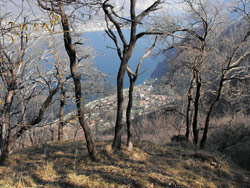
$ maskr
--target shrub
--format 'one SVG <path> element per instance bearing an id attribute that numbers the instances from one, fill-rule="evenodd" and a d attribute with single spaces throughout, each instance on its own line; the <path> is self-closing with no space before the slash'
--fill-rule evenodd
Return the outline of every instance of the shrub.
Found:
<path id="1" fill-rule="evenodd" d="M 246 117 L 242 115 L 239 115 L 226 124 L 224 125 L 219 126 L 213 131 L 209 137 L 208 141 L 208 145 L 214 149 L 218 150 L 218 151 L 231 157 L 231 158 L 235 163 L 244 168 L 248 170 L 250 170 L 250 132 L 249 117 Z"/>

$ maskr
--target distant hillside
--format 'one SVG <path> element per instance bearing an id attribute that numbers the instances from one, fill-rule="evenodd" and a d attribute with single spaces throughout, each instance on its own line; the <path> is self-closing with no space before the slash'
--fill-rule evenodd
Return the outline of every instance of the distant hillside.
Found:
<path id="1" fill-rule="evenodd" d="M 157 64 L 157 66 L 151 74 L 151 76 L 150 76 L 152 79 L 157 78 L 161 78 L 164 73 L 166 72 L 167 66 L 167 60 L 164 60 L 160 62 Z"/>
<path id="2" fill-rule="evenodd" d="M 188 145 L 184 145 L 186 149 L 177 144 L 169 144 L 165 146 L 159 146 L 143 142 L 139 148 L 135 148 L 133 152 L 128 151 L 125 147 L 119 152 L 114 153 L 111 149 L 111 143 L 104 142 L 96 144 L 99 154 L 99 161 L 95 162 L 91 162 L 87 156 L 87 151 L 84 142 L 65 142 L 63 143 L 54 143 L 46 145 L 38 145 L 11 156 L 8 166 L 4 167 L 0 167 L 0 187 L 17 187 L 21 188 L 36 187 L 45 187 L 56 188 L 60 187 L 71 188 L 110 188 L 114 187 L 139 188 L 159 188 L 163 187 L 178 188 L 248 188 L 250 184 L 250 174 L 238 168 L 233 164 L 220 160 L 222 158 L 213 155 L 204 151 L 197 151 Z"/>
<path id="3" fill-rule="evenodd" d="M 170 60 L 171 56 L 173 56 L 176 50 L 174 49 L 172 49 L 168 51 L 167 54 L 162 53 L 161 57 L 162 56 L 163 56 L 163 60 L 158 63 L 156 67 L 152 72 L 150 76 L 151 79 L 157 78 L 161 78 L 163 74 L 165 74 L 167 69 L 169 58 Z"/>
<path id="4" fill-rule="evenodd" d="M 162 56 L 165 56 L 163 60 L 157 64 L 156 68 L 153 71 L 150 76 L 152 79 L 157 78 L 161 78 L 162 75 L 167 72 L 166 71 L 168 66 L 169 59 L 174 55 L 176 51 L 175 49 L 172 49 L 168 51 L 167 52 L 165 55 Z M 224 38 L 226 36 L 232 35 L 232 33 L 234 33 L 238 34 L 237 29 L 241 27 L 245 27 L 247 31 L 248 24 L 244 21 L 246 20 L 238 19 L 237 17 L 237 19 L 235 18 L 228 27 L 224 29 L 224 31 L 221 35 L 220 37 Z M 236 36 L 234 37 L 238 37 L 240 36 Z"/>

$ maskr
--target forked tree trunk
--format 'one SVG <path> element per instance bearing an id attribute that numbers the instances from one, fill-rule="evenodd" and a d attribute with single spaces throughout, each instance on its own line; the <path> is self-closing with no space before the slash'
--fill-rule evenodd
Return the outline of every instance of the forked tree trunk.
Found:
<path id="1" fill-rule="evenodd" d="M 130 81 L 129 92 L 129 98 L 126 113 L 127 132 L 127 146 L 130 151 L 134 150 L 133 149 L 133 139 L 131 131 L 131 112 L 133 105 L 133 96 L 134 86 L 137 79 L 139 75 L 139 70 L 141 65 L 143 61 L 151 52 L 155 46 L 157 41 L 157 38 L 159 37 L 156 37 L 154 42 L 150 49 L 146 51 L 146 52 L 141 58 L 138 64 L 135 72 L 133 72 L 127 65 L 127 73 Z"/>
<path id="2" fill-rule="evenodd" d="M 113 141 L 112 148 L 115 150 L 119 150 L 121 147 L 122 127 L 123 121 L 123 109 L 124 95 L 123 93 L 124 77 L 127 65 L 132 53 L 134 46 L 133 46 L 128 50 L 130 51 L 125 52 L 125 54 L 120 66 L 117 78 L 117 112 L 116 121 L 115 132 L 115 136 Z"/>
<path id="3" fill-rule="evenodd" d="M 113 5 L 109 4 L 109 0 L 102 2 L 102 7 L 105 14 L 105 18 L 107 26 L 108 31 L 105 31 L 114 42 L 119 57 L 121 62 L 117 78 L 117 112 L 115 130 L 115 135 L 112 147 L 115 151 L 116 150 L 121 148 L 122 124 L 123 116 L 123 84 L 124 76 L 127 66 L 129 60 L 132 55 L 136 42 L 140 38 L 145 35 L 159 34 L 159 32 L 155 33 L 150 31 L 151 32 L 142 32 L 137 34 L 137 25 L 151 12 L 156 10 L 156 8 L 161 2 L 160 0 L 156 0 L 153 4 L 143 11 L 136 16 L 136 0 L 130 0 L 130 21 L 131 25 L 130 30 L 130 40 L 128 44 L 126 38 L 124 35 L 122 29 L 123 24 L 117 20 L 117 16 L 113 8 Z M 120 40 L 121 40 L 123 46 L 123 50 L 121 50 L 117 36 L 112 30 L 112 28 L 108 25 L 110 21 L 114 25 Z M 128 19 L 124 17 L 124 21 Z"/>

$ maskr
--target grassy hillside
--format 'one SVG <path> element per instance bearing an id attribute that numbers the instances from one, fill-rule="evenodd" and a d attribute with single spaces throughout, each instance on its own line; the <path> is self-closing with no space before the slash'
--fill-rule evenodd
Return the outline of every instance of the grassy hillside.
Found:
<path id="1" fill-rule="evenodd" d="M 47 145 L 39 145 L 35 147 L 29 148 L 19 153 L 13 154 L 6 167 L 0 167 L 0 186 L 5 188 L 12 187 L 26 188 L 29 187 L 63 187 L 67 188 L 72 187 L 84 188 L 87 187 L 91 188 L 98 187 L 102 188 L 121 187 L 151 187 L 202 188 L 202 187 L 213 188 L 221 187 L 238 188 L 250 187 L 250 174 L 240 169 L 233 164 L 222 160 L 224 158 L 217 156 L 213 156 L 207 152 L 203 152 L 197 151 L 190 146 L 182 147 L 178 145 L 169 144 L 165 146 L 159 146 L 144 142 L 139 148 L 135 148 L 133 153 L 129 151 L 124 147 L 121 151 L 114 153 L 111 149 L 110 143 L 106 142 L 97 143 L 97 147 L 99 154 L 99 159 L 96 163 L 89 160 L 84 142 L 64 142 L 62 143 L 54 143 Z"/>

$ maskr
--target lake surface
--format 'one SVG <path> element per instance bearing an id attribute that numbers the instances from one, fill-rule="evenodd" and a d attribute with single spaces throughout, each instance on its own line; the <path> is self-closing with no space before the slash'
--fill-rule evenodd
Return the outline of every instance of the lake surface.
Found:
<path id="1" fill-rule="evenodd" d="M 85 44 L 92 46 L 99 55 L 95 60 L 95 64 L 98 70 L 100 70 L 112 76 L 108 80 L 116 86 L 116 77 L 119 69 L 120 61 L 118 56 L 116 50 L 109 48 L 110 47 L 115 48 L 113 41 L 108 37 L 104 31 L 95 31 L 93 32 L 84 32 L 83 37 L 88 40 Z M 144 59 L 139 72 L 142 73 L 137 80 L 136 85 L 141 84 L 146 80 L 149 79 L 151 74 L 154 70 L 159 62 L 163 60 L 163 56 L 158 56 L 156 57 L 151 55 Z M 145 50 L 149 49 L 153 43 L 153 40 L 149 38 L 143 38 L 139 39 L 135 48 L 133 55 L 129 61 L 129 65 L 132 70 L 135 71 L 141 57 L 145 54 Z M 129 87 L 129 79 L 127 73 L 124 82 L 124 86 L 125 88 Z M 125 30 L 124 33 L 126 38 L 130 37 L 129 36 L 129 30 Z"/>

